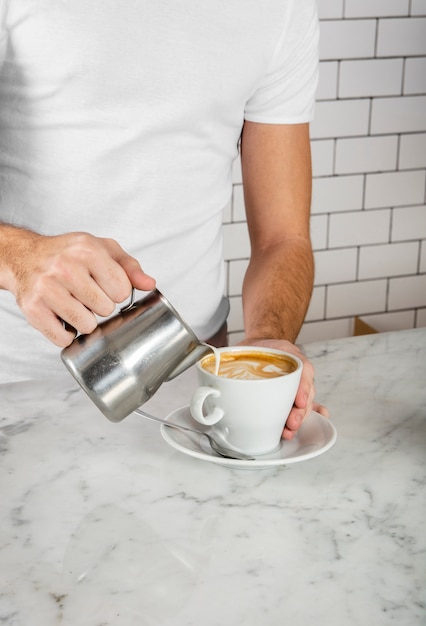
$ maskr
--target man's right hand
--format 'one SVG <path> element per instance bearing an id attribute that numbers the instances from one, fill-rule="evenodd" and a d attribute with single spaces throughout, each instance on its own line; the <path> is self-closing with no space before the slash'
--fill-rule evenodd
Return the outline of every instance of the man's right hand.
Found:
<path id="1" fill-rule="evenodd" d="M 155 280 L 144 273 L 138 261 L 127 254 L 115 240 L 95 237 L 87 233 L 78 232 L 54 236 L 43 236 L 28 230 L 12 226 L 0 225 L 0 287 L 11 291 L 29 323 L 56 345 L 62 347 L 69 345 L 75 334 L 65 329 L 61 319 L 81 333 L 90 333 L 97 325 L 95 314 L 104 317 L 111 315 L 116 305 L 129 297 L 133 287 L 147 292 L 155 287 Z"/>

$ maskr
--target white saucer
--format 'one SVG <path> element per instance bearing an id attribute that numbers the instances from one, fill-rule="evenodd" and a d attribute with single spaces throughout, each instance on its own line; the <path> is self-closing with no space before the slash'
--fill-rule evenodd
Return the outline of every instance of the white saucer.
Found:
<path id="1" fill-rule="evenodd" d="M 335 427 L 329 420 L 318 413 L 312 412 L 306 419 L 295 438 L 290 441 L 281 441 L 279 449 L 270 454 L 262 455 L 253 460 L 241 460 L 224 458 L 216 454 L 209 445 L 207 438 L 198 435 L 161 425 L 161 433 L 165 441 L 171 446 L 187 455 L 223 466 L 242 469 L 264 469 L 304 461 L 315 457 L 329 450 L 336 440 L 337 435 Z M 171 413 L 166 419 L 174 423 L 202 430 L 202 426 L 193 420 L 189 410 L 189 406 L 184 406 Z"/>

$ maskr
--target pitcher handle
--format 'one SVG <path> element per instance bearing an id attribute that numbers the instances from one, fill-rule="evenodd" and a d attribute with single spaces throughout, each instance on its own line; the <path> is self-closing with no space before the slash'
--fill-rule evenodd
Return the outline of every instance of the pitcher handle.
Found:
<path id="1" fill-rule="evenodd" d="M 120 312 L 123 313 L 132 308 L 134 303 L 135 297 L 135 289 L 132 285 L 132 288 L 129 301 L 124 307 L 120 309 Z"/>

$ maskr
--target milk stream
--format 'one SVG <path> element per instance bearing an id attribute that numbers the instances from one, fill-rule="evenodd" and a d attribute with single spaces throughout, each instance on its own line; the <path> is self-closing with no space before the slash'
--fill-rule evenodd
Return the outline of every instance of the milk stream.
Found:
<path id="1" fill-rule="evenodd" d="M 209 344 L 203 342 L 203 344 L 209 347 L 213 352 L 215 359 L 215 364 L 214 375 L 218 376 L 219 375 L 220 361 L 220 354 L 219 350 L 215 347 Z"/>

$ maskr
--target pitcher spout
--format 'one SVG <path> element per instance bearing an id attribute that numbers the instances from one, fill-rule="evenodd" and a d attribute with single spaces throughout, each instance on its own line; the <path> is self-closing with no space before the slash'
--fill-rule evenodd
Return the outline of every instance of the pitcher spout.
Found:
<path id="1" fill-rule="evenodd" d="M 209 353 L 213 353 L 213 348 L 209 345 L 205 343 L 199 342 L 195 342 L 189 346 L 189 350 L 187 355 L 172 372 L 168 377 L 167 381 L 171 380 L 179 375 L 184 371 L 193 365 L 197 362 L 204 356 Z"/>

